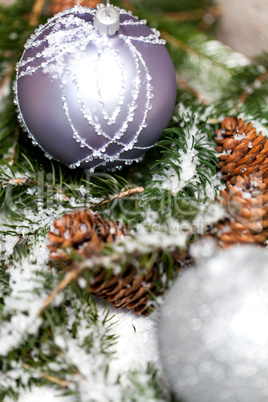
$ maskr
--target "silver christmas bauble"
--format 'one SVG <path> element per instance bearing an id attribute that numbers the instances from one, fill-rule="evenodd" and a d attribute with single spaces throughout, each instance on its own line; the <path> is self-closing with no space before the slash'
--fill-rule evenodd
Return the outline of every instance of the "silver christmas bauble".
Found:
<path id="1" fill-rule="evenodd" d="M 199 263 L 197 268 L 191 268 L 183 273 L 178 279 L 168 295 L 161 312 L 159 332 L 159 339 L 161 359 L 170 384 L 179 399 L 185 402 L 214 402 L 218 401 L 237 402 L 268 402 L 268 254 L 266 250 L 240 246 L 216 255 Z"/>
<path id="2" fill-rule="evenodd" d="M 95 168 L 99 166 L 113 167 L 128 164 L 139 158 L 154 145 L 171 118 L 175 104 L 176 94 L 176 82 L 174 68 L 170 57 L 158 32 L 147 27 L 145 20 L 139 20 L 124 10 L 113 7 L 109 9 L 110 20 L 115 19 L 110 25 L 105 23 L 106 15 L 102 5 L 98 10 L 78 6 L 58 14 L 38 29 L 25 45 L 25 50 L 17 67 L 17 78 L 14 86 L 20 121 L 32 140 L 44 150 L 47 156 L 52 157 L 72 167 Z M 116 23 L 116 12 L 120 17 Z"/>

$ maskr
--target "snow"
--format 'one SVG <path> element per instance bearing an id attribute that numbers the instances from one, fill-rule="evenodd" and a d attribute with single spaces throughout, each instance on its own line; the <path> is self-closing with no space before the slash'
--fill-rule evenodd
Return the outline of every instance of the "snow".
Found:
<path id="1" fill-rule="evenodd" d="M 242 194 L 242 198 L 247 199 L 251 199 L 252 198 L 252 194 L 249 192 L 244 192 L 243 190 Z"/>
<path id="2" fill-rule="evenodd" d="M 255 120 L 253 116 L 247 114 L 246 116 L 244 113 L 240 113 L 239 116 L 241 118 L 246 122 L 247 122 L 251 121 L 252 125 L 252 127 L 255 127 L 256 129 L 257 134 L 259 134 L 261 130 L 263 136 L 264 136 L 268 137 L 268 130 L 267 123 L 268 123 L 267 119 L 263 119 Z"/>
<path id="3" fill-rule="evenodd" d="M 37 317 L 40 310 L 47 295 L 44 289 L 44 279 L 37 271 L 37 267 L 35 263 L 37 256 L 38 256 L 40 266 L 44 265 L 44 269 L 48 270 L 46 265 L 48 258 L 47 242 L 43 239 L 38 241 L 31 255 L 22 258 L 22 260 L 14 263 L 8 267 L 8 273 L 10 277 L 10 286 L 11 290 L 10 295 L 5 297 L 5 304 L 2 312 L 3 316 L 11 314 L 11 321 L 3 321 L 0 327 L 0 355 L 5 356 L 14 348 L 23 342 L 26 338 L 28 334 L 32 334 L 36 332 L 41 324 L 41 319 Z"/>
<path id="4" fill-rule="evenodd" d="M 114 316 L 114 322 L 117 322 L 114 328 L 113 333 L 118 336 L 115 355 L 110 365 L 110 370 L 114 376 L 126 373 L 130 370 L 145 370 L 148 362 L 152 362 L 159 367 L 159 357 L 157 339 L 157 323 L 152 317 L 136 316 L 133 311 L 122 309 L 117 310 L 113 308 L 110 313 Z"/>
<path id="5" fill-rule="evenodd" d="M 202 44 L 205 54 L 208 54 L 212 56 L 215 55 L 219 55 L 218 60 L 230 68 L 240 67 L 245 66 L 250 64 L 250 60 L 245 56 L 242 54 L 237 52 L 231 51 L 231 48 L 216 40 L 211 40 L 207 41 Z"/>
<path id="6" fill-rule="evenodd" d="M 70 396 L 62 396 L 63 392 L 57 390 L 52 387 L 44 386 L 42 388 L 33 386 L 31 390 L 27 390 L 22 393 L 19 398 L 19 402 L 75 402 L 75 401 L 74 397 Z M 6 398 L 4 402 L 14 402 L 14 400 L 9 398 Z"/>
<path id="7" fill-rule="evenodd" d="M 57 361 L 53 362 L 51 368 L 60 369 L 70 365 L 78 368 L 80 374 L 65 379 L 70 382 L 68 388 L 78 392 L 82 401 L 88 402 L 88 395 L 96 401 L 108 401 L 117 402 L 124 399 L 128 393 L 134 386 L 129 376 L 130 371 L 137 370 L 140 384 L 147 384 L 146 367 L 149 362 L 159 366 L 157 340 L 157 333 L 155 321 L 150 317 L 137 316 L 132 312 L 110 308 L 107 324 L 103 325 L 102 320 L 107 312 L 104 303 L 98 301 L 98 309 L 99 321 L 98 325 L 92 325 L 87 317 L 88 305 L 79 305 L 80 301 L 76 300 L 75 307 L 70 306 L 68 313 L 68 323 L 65 329 L 57 328 L 55 336 L 55 342 L 62 352 Z M 42 272 L 48 269 L 46 265 L 49 257 L 47 242 L 42 236 L 38 236 L 37 241 L 32 245 L 31 253 L 18 262 L 14 261 L 7 269 L 10 276 L 10 295 L 5 297 L 6 302 L 3 312 L 3 316 L 10 314 L 12 319 L 1 322 L 0 333 L 0 353 L 3 357 L 24 341 L 28 334 L 33 334 L 37 332 L 42 322 L 38 315 L 48 294 L 44 286 L 44 279 Z M 75 401 L 74 397 L 63 397 L 59 391 L 52 387 L 35 387 L 30 391 L 26 389 L 20 393 L 19 402 L 39 401 Z M 26 369 L 19 362 L 13 369 L 0 374 L 0 385 L 17 389 L 16 382 L 19 378 L 26 387 L 29 379 L 33 377 L 40 378 L 41 373 Z M 40 230 L 45 223 L 50 227 L 53 220 L 51 214 L 53 210 L 44 210 L 36 213 L 32 212 L 28 217 L 28 231 L 32 229 Z M 118 340 L 110 350 L 116 352 L 112 355 L 103 353 L 103 337 L 108 333 L 114 334 Z M 7 236 L 5 237 L 4 250 L 6 257 L 11 255 L 18 236 Z M 79 324 L 77 328 L 77 336 L 73 339 L 71 329 L 77 317 L 79 311 Z M 89 353 L 83 346 L 87 338 L 92 336 L 93 344 Z M 155 401 L 150 388 L 146 387 L 147 400 Z M 63 294 L 59 294 L 54 301 L 54 305 L 58 305 L 63 302 Z M 80 279 L 79 283 L 82 287 L 86 286 L 85 280 Z M 24 233 L 25 227 L 18 227 L 18 233 Z M 107 376 L 104 368 L 109 365 L 110 369 Z M 46 345 L 43 345 L 43 353 L 49 353 L 49 348 L 46 352 Z M 116 381 L 121 376 L 120 384 Z M 4 402 L 11 402 L 7 397 Z"/>
<path id="8" fill-rule="evenodd" d="M 224 217 L 226 213 L 222 205 L 218 203 L 212 203 L 210 204 L 205 204 L 200 208 L 200 212 L 196 217 L 193 222 L 192 226 L 193 228 L 195 227 L 197 232 L 200 233 L 204 233 L 207 227 L 210 225 L 214 224 Z"/>
<path id="9" fill-rule="evenodd" d="M 155 317 L 136 316 L 133 311 L 115 309 L 111 307 L 108 316 L 109 322 L 102 323 L 107 310 L 103 302 L 97 301 L 98 321 L 92 324 L 88 305 L 76 298 L 74 303 L 67 307 L 68 323 L 66 327 L 55 328 L 55 342 L 60 351 L 56 359 L 50 364 L 50 368 L 60 372 L 73 365 L 77 370 L 77 374 L 66 376 L 67 388 L 78 393 L 82 402 L 88 402 L 89 398 L 102 402 L 107 400 L 114 402 L 131 399 L 131 393 L 137 391 L 130 372 L 136 371 L 139 386 L 144 386 L 144 395 L 140 396 L 139 402 L 156 401 L 152 387 L 147 385 L 151 377 L 146 372 L 147 364 L 151 363 L 161 372 L 158 350 L 158 339 L 157 323 Z M 42 322 L 38 315 L 50 291 L 44 287 L 45 278 L 42 274 L 46 272 L 49 255 L 47 243 L 42 234 L 44 227 L 50 228 L 55 217 L 66 212 L 66 208 L 53 201 L 63 198 L 60 193 L 55 193 L 55 197 L 47 209 L 41 200 L 36 211 L 32 209 L 25 210 L 25 219 L 11 222 L 16 226 L 16 236 L 6 235 L 3 239 L 3 257 L 9 264 L 8 272 L 10 276 L 10 295 L 6 297 L 6 303 L 2 315 L 11 315 L 10 320 L 3 321 L 0 328 L 0 354 L 6 355 L 25 340 L 28 334 L 33 334 L 37 332 Z M 215 187 L 220 185 L 220 175 L 212 178 L 212 185 L 208 185 L 204 195 L 210 200 L 200 208 L 200 213 L 192 223 L 186 220 L 181 222 L 171 216 L 166 219 L 164 224 L 160 224 L 157 213 L 149 209 L 144 215 L 142 224 L 137 225 L 131 236 L 115 244 L 114 251 L 123 254 L 136 252 L 148 253 L 161 249 L 171 250 L 185 246 L 189 234 L 194 227 L 203 231 L 207 224 L 212 223 L 220 217 L 222 212 L 221 205 L 213 204 Z M 175 169 L 172 176 L 168 170 L 167 176 L 161 176 L 163 188 L 169 188 L 173 192 L 179 192 L 188 182 L 199 183 L 196 168 L 199 163 L 196 150 L 191 149 L 193 136 L 201 136 L 194 124 L 187 137 L 187 153 L 179 149 L 181 174 L 179 179 Z M 31 391 L 20 392 L 19 402 L 35 400 L 42 401 L 76 401 L 70 397 L 62 397 L 56 389 L 52 387 L 35 388 Z M 5 387 L 9 380 L 12 388 L 16 388 L 14 380 L 22 378 L 26 386 L 30 377 L 41 378 L 42 374 L 18 365 L 0 377 L 0 381 Z M 18 262 L 14 260 L 10 263 L 9 258 L 14 253 L 14 248 L 21 236 L 31 246 L 31 251 Z M 116 342 L 103 354 L 103 340 L 110 334 L 116 335 Z M 86 187 L 81 186 L 77 190 L 84 200 L 90 201 L 90 193 Z M 73 196 L 69 202 L 70 208 L 82 206 L 84 201 Z M 55 307 L 64 301 L 63 294 L 58 294 L 53 303 Z M 86 291 L 87 282 L 81 277 L 78 284 Z M 28 195 L 37 195 L 38 187 L 33 187 L 28 191 Z M 104 256 L 103 263 L 111 266 L 110 256 Z M 49 345 L 42 345 L 42 352 L 49 355 Z M 64 293 L 71 301 L 71 291 L 68 287 Z M 2 226 L 5 231 L 10 221 L 5 219 Z M 94 266 L 95 260 L 91 259 L 88 266 Z M 113 268 L 115 273 L 120 269 L 115 264 Z M 73 325 L 77 336 L 72 336 Z M 106 375 L 105 366 L 109 367 L 109 371 Z M 13 179 L 11 170 L 9 180 Z M 90 338 L 90 345 L 85 346 Z M 55 273 L 52 269 L 51 279 Z"/>
<path id="10" fill-rule="evenodd" d="M 197 158 L 195 158 L 197 151 L 191 150 L 186 153 L 179 149 L 180 161 L 171 160 L 173 161 L 171 162 L 179 167 L 182 173 L 179 177 L 178 172 L 172 166 L 166 167 L 168 168 L 163 169 L 163 173 L 166 177 L 166 180 L 163 181 L 162 176 L 156 173 L 153 177 L 153 181 L 161 181 L 161 188 L 164 190 L 170 190 L 173 195 L 177 194 L 186 186 L 190 180 L 194 185 L 198 180 L 196 176 L 196 167 L 199 163 Z"/>
<path id="11" fill-rule="evenodd" d="M 195 192 L 196 199 L 199 199 L 200 203 L 199 205 L 200 211 L 192 225 L 187 221 L 175 224 L 177 228 L 175 233 L 180 232 L 181 237 L 183 232 L 189 232 L 196 226 L 198 232 L 202 234 L 207 225 L 214 223 L 223 216 L 223 210 L 221 206 L 213 204 L 216 195 L 219 190 L 224 188 L 221 179 L 221 172 L 211 176 L 209 181 L 206 182 L 205 189 L 201 186 L 200 178 L 196 168 L 200 165 L 198 157 L 198 151 L 193 148 L 193 141 L 200 141 L 200 144 L 205 143 L 207 149 L 215 150 L 213 144 L 209 145 L 203 132 L 197 128 L 197 123 L 203 121 L 204 115 L 200 115 L 196 112 L 195 121 L 191 127 L 185 127 L 186 123 L 190 121 L 190 111 L 181 104 L 177 106 L 177 111 L 183 118 L 181 125 L 185 130 L 186 150 L 178 149 L 178 160 L 172 160 L 170 165 L 162 168 L 162 174 L 157 173 L 153 175 L 154 188 L 170 191 L 172 195 L 176 195 L 185 188 L 188 184 L 195 185 L 200 184 L 198 188 Z M 160 227 L 159 231 L 165 232 L 165 227 Z M 154 217 L 154 226 L 157 221 L 157 217 Z M 161 238 L 161 234 L 158 239 L 154 239 L 157 243 Z M 174 230 L 169 230 L 169 233 L 174 234 Z M 172 165 L 178 166 L 177 170 Z M 171 225 L 167 222 L 166 227 Z M 168 247 L 172 244 L 166 244 Z M 141 232 L 140 227 L 138 232 Z M 175 242 L 178 240 L 174 238 Z M 183 243 L 177 243 L 180 245 Z M 202 200 L 204 204 L 202 205 Z"/>
<path id="12" fill-rule="evenodd" d="M 235 134 L 234 136 L 234 140 L 237 140 L 242 141 L 246 136 L 246 134 L 244 133 L 240 134 Z"/>
<path id="13" fill-rule="evenodd" d="M 194 124 L 190 131 L 185 133 L 186 145 L 186 152 L 182 149 L 178 149 L 178 160 L 171 160 L 171 164 L 168 166 L 163 168 L 163 175 L 154 174 L 152 179 L 155 183 L 155 187 L 159 188 L 163 190 L 170 190 L 173 195 L 177 194 L 190 182 L 195 185 L 199 181 L 198 176 L 196 172 L 196 168 L 200 163 L 196 157 L 198 152 L 192 147 L 193 137 L 196 137 L 198 134 L 198 130 L 195 124 Z M 176 171 L 172 165 L 172 164 L 179 167 Z M 185 120 L 187 117 L 185 114 Z"/>

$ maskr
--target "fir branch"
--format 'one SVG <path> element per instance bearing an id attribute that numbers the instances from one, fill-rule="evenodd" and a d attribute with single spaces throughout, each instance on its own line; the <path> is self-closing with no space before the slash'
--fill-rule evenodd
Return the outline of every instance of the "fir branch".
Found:
<path id="1" fill-rule="evenodd" d="M 209 105 L 210 103 L 201 92 L 191 86 L 189 82 L 188 82 L 180 76 L 180 75 L 176 70 L 176 78 L 179 88 L 190 93 L 191 94 L 199 101 L 203 104 L 205 105 Z"/>
<path id="2" fill-rule="evenodd" d="M 268 78 L 268 70 L 266 70 L 266 71 L 262 73 L 256 78 L 254 82 L 249 85 L 246 89 L 240 96 L 237 103 L 234 107 L 230 114 L 236 114 L 238 110 L 247 100 L 254 92 L 255 90 L 260 88 L 261 84 L 265 82 Z"/>
<path id="3" fill-rule="evenodd" d="M 202 19 L 205 15 L 210 15 L 215 17 L 219 17 L 223 14 L 223 10 L 221 6 L 217 5 L 209 7 L 207 9 L 203 9 L 203 8 L 186 11 L 181 11 L 165 13 L 164 12 L 163 17 L 168 19 L 169 20 L 179 22 L 187 21 L 192 20 L 198 20 Z"/>
<path id="4" fill-rule="evenodd" d="M 46 299 L 44 302 L 42 307 L 38 314 L 38 317 L 42 316 L 45 311 L 51 304 L 55 299 L 55 297 L 67 287 L 73 280 L 78 278 L 78 277 L 81 273 L 87 266 L 80 266 L 78 270 L 76 267 L 66 274 L 64 278 L 59 284 Z"/>
<path id="5" fill-rule="evenodd" d="M 267 69 L 260 65 L 250 64 L 240 68 L 235 71 L 228 85 L 220 98 L 215 105 L 215 109 L 218 115 L 228 116 L 234 113 L 239 115 L 248 116 L 252 120 L 262 120 L 267 121 L 267 106 L 268 92 Z"/>
<path id="6" fill-rule="evenodd" d="M 157 146 L 147 153 L 140 165 L 124 168 L 118 175 L 99 172 L 91 175 L 79 169 L 73 172 L 57 162 L 48 162 L 41 151 L 29 146 L 29 141 L 17 129 L 16 115 L 11 92 L 7 98 L 6 107 L 0 117 L 0 154 L 3 158 L 0 167 L 0 201 L 5 217 L 1 225 L 0 309 L 1 313 L 0 339 L 1 351 L 1 396 L 9 394 L 14 400 L 24 388 L 53 384 L 56 389 L 72 393 L 77 400 L 87 400 L 94 391 L 101 400 L 134 400 L 168 401 L 172 399 L 158 382 L 155 368 L 134 370 L 128 374 L 119 369 L 111 379 L 108 369 L 111 364 L 115 337 L 110 326 L 110 315 L 94 305 L 87 288 L 95 273 L 101 266 L 108 276 L 124 272 L 125 267 L 131 264 L 142 272 L 154 267 L 157 273 L 156 287 L 160 293 L 173 283 L 178 268 L 173 251 L 184 254 L 194 233 L 204 233 L 207 227 L 221 216 L 220 206 L 214 203 L 214 196 L 221 181 L 216 172 L 217 161 L 214 150 L 213 135 L 222 115 L 235 109 L 248 117 L 252 113 L 264 125 L 267 121 L 267 60 L 265 56 L 255 65 L 245 65 L 245 61 L 210 38 L 209 34 L 200 33 L 200 24 L 205 13 L 212 12 L 216 18 L 218 12 L 211 0 L 201 0 L 198 5 L 194 0 L 171 1 L 153 0 L 133 0 L 130 5 L 141 16 L 148 16 L 151 24 L 163 31 L 177 71 L 179 105 L 168 128 Z M 107 216 L 132 224 L 131 235 L 126 241 L 106 248 L 101 256 L 88 260 L 73 260 L 68 274 L 62 278 L 54 268 L 48 268 L 47 231 L 56 217 L 73 209 L 87 207 L 100 208 Z M 11 72 L 22 51 L 22 46 L 33 30 L 29 23 L 29 18 L 42 19 L 40 13 L 42 0 L 20 0 L 12 7 L 0 7 L 0 72 Z M 186 161 L 191 162 L 190 179 L 186 180 Z M 122 0 L 126 9 L 129 0 Z"/>
<path id="7" fill-rule="evenodd" d="M 51 382 L 60 386 L 61 387 L 65 388 L 69 386 L 70 384 L 70 382 L 68 381 L 62 380 L 53 376 L 47 374 L 40 371 L 36 369 L 35 369 L 27 364 L 23 363 L 22 366 L 27 370 L 33 370 L 37 373 L 42 377 Z"/>
<path id="8" fill-rule="evenodd" d="M 216 173 L 217 160 L 209 132 L 205 126 L 199 128 L 195 125 L 193 117 L 185 116 L 179 124 L 175 127 L 165 130 L 165 135 L 158 145 L 161 150 L 162 155 L 162 159 L 159 159 L 154 167 L 152 180 L 145 192 L 145 199 L 147 199 L 150 206 L 150 200 L 153 199 L 153 194 L 156 189 L 165 197 L 175 196 L 179 195 L 181 199 L 190 197 L 201 202 L 201 189 L 206 195 L 206 186 L 210 184 L 211 178 Z M 186 175 L 187 179 L 181 175 Z"/>
<path id="9" fill-rule="evenodd" d="M 202 52 L 196 47 L 192 46 L 188 43 L 184 42 L 178 38 L 173 36 L 167 32 L 161 31 L 161 35 L 167 42 L 171 44 L 177 48 L 181 49 L 187 53 L 196 56 L 200 59 L 209 60 L 211 64 L 212 64 L 214 68 L 224 71 L 226 73 L 230 74 L 230 71 L 225 65 L 218 62 L 210 58 L 206 54 Z"/>
<path id="10" fill-rule="evenodd" d="M 127 190 L 123 191 L 120 193 L 112 196 L 107 200 L 105 200 L 101 202 L 98 204 L 96 205 L 99 207 L 103 205 L 107 204 L 115 200 L 121 199 L 122 198 L 127 197 L 131 195 L 139 193 L 143 193 L 144 192 L 144 188 L 142 187 L 134 187 L 136 188 L 131 188 Z M 94 204 L 93 207 L 95 206 Z"/>

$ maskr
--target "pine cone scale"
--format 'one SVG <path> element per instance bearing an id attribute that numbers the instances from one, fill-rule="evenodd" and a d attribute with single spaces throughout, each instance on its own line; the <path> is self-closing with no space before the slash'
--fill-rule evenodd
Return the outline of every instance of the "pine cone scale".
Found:
<path id="1" fill-rule="evenodd" d="M 225 119 L 222 123 L 222 128 L 216 132 L 216 144 L 222 147 L 216 146 L 217 152 L 220 148 L 229 150 L 224 154 L 219 156 L 219 168 L 223 174 L 223 178 L 226 182 L 226 188 L 220 191 L 220 200 L 226 211 L 226 220 L 218 222 L 218 242 L 221 247 L 229 247 L 236 243 L 247 244 L 261 244 L 266 243 L 268 223 L 268 156 L 268 144 L 267 137 L 263 136 L 261 131 L 258 135 L 256 129 L 252 127 L 251 123 L 245 125 L 242 119 L 230 117 Z M 234 147 L 232 146 L 238 142 L 240 142 Z"/>

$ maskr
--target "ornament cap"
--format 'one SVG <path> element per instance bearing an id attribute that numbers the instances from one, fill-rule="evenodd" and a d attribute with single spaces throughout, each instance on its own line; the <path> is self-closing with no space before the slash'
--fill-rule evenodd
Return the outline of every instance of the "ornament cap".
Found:
<path id="1" fill-rule="evenodd" d="M 97 32 L 101 34 L 105 34 L 110 36 L 113 35 L 119 30 L 120 26 L 120 18 L 119 9 L 116 7 L 112 6 L 108 3 L 107 7 L 103 5 L 102 4 L 98 7 L 95 15 L 93 25 L 94 23 L 94 28 Z"/>

